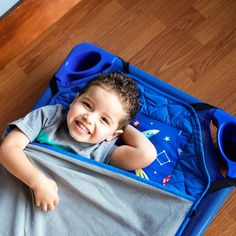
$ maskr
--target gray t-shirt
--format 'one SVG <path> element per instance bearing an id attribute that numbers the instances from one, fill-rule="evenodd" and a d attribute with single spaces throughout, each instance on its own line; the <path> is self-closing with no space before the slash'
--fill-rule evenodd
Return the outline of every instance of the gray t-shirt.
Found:
<path id="1" fill-rule="evenodd" d="M 109 141 L 104 141 L 98 144 L 81 143 L 75 140 L 70 136 L 66 121 L 66 116 L 68 112 L 62 105 L 59 104 L 55 105 L 49 105 L 35 110 L 31 112 L 24 117 L 13 122 L 8 125 L 11 129 L 15 127 L 19 128 L 25 135 L 29 138 L 30 142 L 36 141 L 42 143 L 61 148 L 68 151 L 75 153 L 87 158 L 98 161 L 108 163 L 112 153 L 116 147 L 115 145 L 116 139 Z"/>

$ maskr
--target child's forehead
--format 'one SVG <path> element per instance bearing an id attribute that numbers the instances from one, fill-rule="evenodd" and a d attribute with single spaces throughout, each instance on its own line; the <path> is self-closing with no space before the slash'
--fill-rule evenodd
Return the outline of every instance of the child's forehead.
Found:
<path id="1" fill-rule="evenodd" d="M 81 92 L 83 93 L 78 93 L 78 97 L 89 98 L 87 99 L 96 100 L 102 100 L 105 102 L 109 102 L 109 98 L 112 99 L 113 97 L 113 101 L 115 101 L 122 104 L 121 100 L 117 93 L 113 90 L 111 89 L 105 88 L 102 86 L 98 86 L 94 85 L 88 88 L 84 91 Z"/>

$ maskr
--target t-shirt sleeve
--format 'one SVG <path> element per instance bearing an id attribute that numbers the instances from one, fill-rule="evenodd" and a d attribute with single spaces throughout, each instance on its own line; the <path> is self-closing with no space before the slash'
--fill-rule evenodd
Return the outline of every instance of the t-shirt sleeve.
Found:
<path id="1" fill-rule="evenodd" d="M 95 160 L 99 162 L 109 163 L 110 158 L 112 153 L 116 147 L 115 144 L 117 138 L 114 139 L 110 141 L 105 141 L 101 142 L 98 146 L 90 155 L 90 159 Z"/>
<path id="2" fill-rule="evenodd" d="M 60 118 L 64 111 L 63 107 L 60 105 L 49 105 L 37 109 L 29 113 L 24 117 L 12 122 L 8 125 L 9 129 L 11 130 L 17 127 L 19 129 L 28 137 L 30 142 L 34 141 L 42 129 L 53 125 Z"/>
<path id="3" fill-rule="evenodd" d="M 118 146 L 115 144 L 114 144 L 107 153 L 105 158 L 104 163 L 109 164 L 110 162 L 111 156 L 114 151 Z"/>

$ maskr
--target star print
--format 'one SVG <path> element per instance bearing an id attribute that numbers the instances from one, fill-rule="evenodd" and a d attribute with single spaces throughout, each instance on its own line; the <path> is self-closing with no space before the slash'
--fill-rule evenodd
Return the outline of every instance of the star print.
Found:
<path id="1" fill-rule="evenodd" d="M 170 137 L 167 136 L 163 139 L 167 142 L 170 141 Z"/>
<path id="2" fill-rule="evenodd" d="M 134 122 L 133 125 L 136 127 L 140 124 L 138 120 Z"/>

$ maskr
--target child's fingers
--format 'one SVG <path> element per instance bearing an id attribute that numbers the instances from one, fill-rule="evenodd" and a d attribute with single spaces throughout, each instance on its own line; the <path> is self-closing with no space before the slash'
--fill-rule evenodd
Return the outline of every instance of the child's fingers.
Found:
<path id="1" fill-rule="evenodd" d="M 51 211 L 55 209 L 55 205 L 56 207 L 59 203 L 59 198 L 57 192 L 58 192 L 58 188 L 57 185 L 52 182 L 52 189 L 48 189 L 50 190 L 48 192 L 42 191 L 44 192 L 39 194 L 36 190 L 34 193 L 35 197 L 35 203 L 37 207 L 41 207 L 41 210 L 45 212 L 47 211 Z"/>
<path id="2" fill-rule="evenodd" d="M 39 207 L 40 207 L 40 203 L 37 199 L 36 201 L 36 206 Z"/>
<path id="3" fill-rule="evenodd" d="M 48 211 L 53 211 L 56 205 L 58 205 L 58 202 L 53 201 L 55 202 L 51 203 L 48 204 L 46 203 L 41 203 L 41 204 L 37 202 L 36 206 L 39 207 L 41 206 L 41 210 L 45 212 Z"/>
<path id="4" fill-rule="evenodd" d="M 54 210 L 54 204 L 53 203 L 51 204 L 47 204 L 47 210 L 52 211 Z"/>
<path id="5" fill-rule="evenodd" d="M 48 209 L 48 204 L 44 203 L 42 203 L 41 206 L 42 211 L 46 212 Z"/>
<path id="6" fill-rule="evenodd" d="M 58 196 L 56 200 L 54 200 L 53 204 L 54 202 L 54 206 L 57 206 L 59 203 L 59 199 Z"/>

